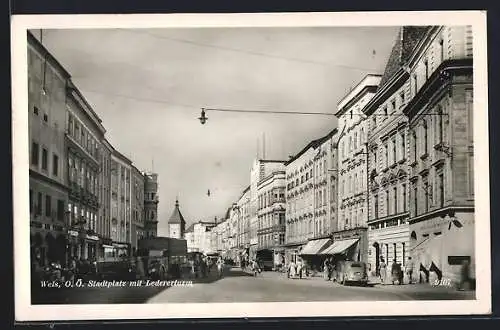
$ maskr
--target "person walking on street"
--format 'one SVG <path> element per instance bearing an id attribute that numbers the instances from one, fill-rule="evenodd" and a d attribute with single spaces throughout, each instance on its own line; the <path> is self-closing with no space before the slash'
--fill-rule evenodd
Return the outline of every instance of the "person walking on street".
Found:
<path id="1" fill-rule="evenodd" d="M 330 281 L 331 277 L 330 266 L 330 264 L 328 257 L 324 262 L 323 265 L 324 279 L 328 281 Z"/>
<path id="2" fill-rule="evenodd" d="M 298 260 L 297 265 L 297 271 L 300 279 L 302 279 L 303 264 L 301 260 Z"/>
<path id="3" fill-rule="evenodd" d="M 395 258 L 394 260 L 393 258 L 393 262 L 391 268 L 391 279 L 393 286 L 395 282 L 398 281 L 399 277 L 399 272 L 398 265 Z"/>
<path id="4" fill-rule="evenodd" d="M 381 257 L 379 266 L 379 270 L 381 282 L 381 284 L 385 285 L 386 283 L 387 270 L 387 266 L 383 257 Z"/>
<path id="5" fill-rule="evenodd" d="M 218 261 L 217 262 L 217 266 L 219 278 L 221 278 L 223 277 L 224 265 L 224 260 L 221 258 L 223 257 L 219 257 Z"/>
<path id="6" fill-rule="evenodd" d="M 408 259 L 407 263 L 405 267 L 405 271 L 407 275 L 408 279 L 408 284 L 412 284 L 412 278 L 413 274 L 414 264 L 411 258 L 412 257 L 408 257 Z"/>

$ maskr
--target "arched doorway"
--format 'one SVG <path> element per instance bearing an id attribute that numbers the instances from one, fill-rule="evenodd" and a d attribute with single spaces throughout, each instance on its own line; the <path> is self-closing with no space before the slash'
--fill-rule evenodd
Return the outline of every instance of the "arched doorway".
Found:
<path id="1" fill-rule="evenodd" d="M 378 242 L 373 243 L 373 245 L 375 249 L 375 266 L 376 276 L 380 276 L 379 266 L 380 262 L 380 247 Z"/>

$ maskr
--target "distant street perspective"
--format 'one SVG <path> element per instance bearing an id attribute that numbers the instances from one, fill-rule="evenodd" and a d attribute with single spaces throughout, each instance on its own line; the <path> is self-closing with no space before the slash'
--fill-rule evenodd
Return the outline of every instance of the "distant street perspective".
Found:
<path id="1" fill-rule="evenodd" d="M 464 300 L 476 299 L 476 221 L 475 212 L 473 51 L 472 26 L 451 26 L 335 27 L 302 28 L 132 29 L 30 30 L 27 35 L 29 126 L 29 200 L 32 304 L 94 304 L 325 301 Z"/>

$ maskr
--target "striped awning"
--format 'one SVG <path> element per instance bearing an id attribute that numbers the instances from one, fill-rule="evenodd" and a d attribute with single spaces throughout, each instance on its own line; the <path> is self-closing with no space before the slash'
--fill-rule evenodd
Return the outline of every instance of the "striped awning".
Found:
<path id="1" fill-rule="evenodd" d="M 321 254 L 326 255 L 331 255 L 340 254 L 347 250 L 348 249 L 353 245 L 359 241 L 359 239 L 348 239 L 344 240 L 334 241 L 334 242 L 331 246 L 324 250 Z"/>
<path id="2" fill-rule="evenodd" d="M 324 249 L 327 244 L 331 241 L 330 238 L 324 238 L 322 239 L 318 239 L 309 241 L 300 252 L 300 255 L 318 255 L 322 249 Z"/>

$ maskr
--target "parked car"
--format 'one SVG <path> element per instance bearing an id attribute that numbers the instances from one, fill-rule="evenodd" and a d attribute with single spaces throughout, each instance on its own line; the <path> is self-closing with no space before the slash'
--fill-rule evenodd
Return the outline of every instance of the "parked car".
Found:
<path id="1" fill-rule="evenodd" d="M 341 284 L 345 285 L 349 283 L 355 283 L 365 285 L 369 284 L 368 283 L 367 264 L 363 262 L 347 261 L 341 263 L 340 266 L 341 267 L 339 276 Z"/>

